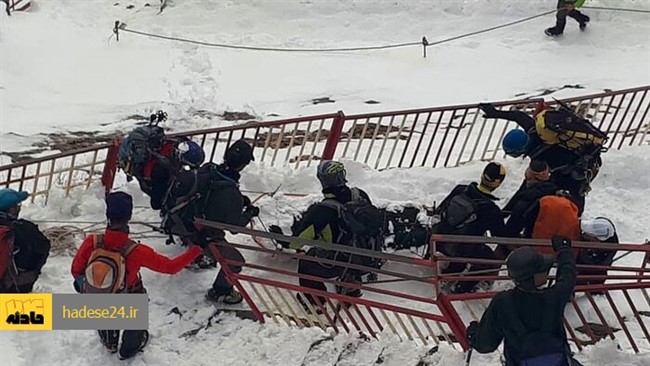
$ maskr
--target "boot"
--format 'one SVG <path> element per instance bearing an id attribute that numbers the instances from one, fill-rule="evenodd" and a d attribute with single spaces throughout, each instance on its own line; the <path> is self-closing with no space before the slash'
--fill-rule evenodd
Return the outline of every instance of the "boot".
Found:
<path id="1" fill-rule="evenodd" d="M 556 37 L 562 35 L 562 33 L 557 31 L 558 30 L 554 27 L 550 27 L 552 28 L 548 28 L 544 31 L 547 36 Z"/>
<path id="2" fill-rule="evenodd" d="M 99 337 L 101 342 L 111 354 L 117 352 L 117 350 L 119 339 L 119 330 L 98 330 Z"/>
<path id="3" fill-rule="evenodd" d="M 149 331 L 145 330 L 141 332 L 139 344 L 134 348 L 128 347 L 127 344 L 131 344 L 133 341 L 131 338 L 135 335 L 139 335 L 140 331 L 124 331 L 122 342 L 122 346 L 118 354 L 118 358 L 121 360 L 127 359 L 133 357 L 144 349 L 148 343 L 149 337 Z"/>
<path id="4" fill-rule="evenodd" d="M 243 296 L 237 291 L 233 288 L 227 289 L 223 289 L 223 290 L 211 288 L 207 292 L 205 296 L 208 301 L 218 302 L 222 302 L 225 304 L 232 305 L 241 303 L 243 300 Z"/>
<path id="5" fill-rule="evenodd" d="M 585 16 L 584 20 L 580 22 L 579 23 L 579 28 L 582 32 L 583 31 L 586 29 L 588 22 L 589 24 L 590 18 L 587 16 Z"/>

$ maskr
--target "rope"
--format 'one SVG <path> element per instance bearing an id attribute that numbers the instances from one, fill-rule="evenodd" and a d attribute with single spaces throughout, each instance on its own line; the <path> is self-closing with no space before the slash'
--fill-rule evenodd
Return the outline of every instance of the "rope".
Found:
<path id="1" fill-rule="evenodd" d="M 643 13 L 650 13 L 650 10 L 634 9 L 618 8 L 600 7 L 584 6 L 581 9 L 603 10 L 614 11 L 630 12 Z"/>

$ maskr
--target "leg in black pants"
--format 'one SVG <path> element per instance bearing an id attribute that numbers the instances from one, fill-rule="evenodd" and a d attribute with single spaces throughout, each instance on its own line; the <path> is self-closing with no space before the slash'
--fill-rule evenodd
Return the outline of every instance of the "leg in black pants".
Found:
<path id="1" fill-rule="evenodd" d="M 483 244 L 480 245 L 458 244 L 456 249 L 460 251 L 456 256 L 468 258 L 487 259 L 495 259 L 494 252 L 487 245 Z M 474 292 L 479 281 L 458 281 L 451 292 L 460 293 Z M 459 274 L 463 272 L 468 265 L 465 263 L 451 263 L 442 273 L 450 273 Z M 469 268 L 469 272 L 473 272 L 500 268 L 500 265 L 490 264 L 471 264 Z M 480 276 L 497 274 L 496 270 L 494 273 L 484 273 L 476 274 Z"/>
<path id="2" fill-rule="evenodd" d="M 568 15 L 580 23 L 580 29 L 584 29 L 587 22 L 589 22 L 589 17 L 583 14 L 575 8 L 570 10 L 566 8 L 566 4 L 563 0 L 559 0 L 557 6 L 558 10 L 556 14 L 556 23 L 555 27 L 547 29 L 547 34 L 552 35 L 561 35 L 565 29 L 566 23 L 566 18 Z"/>
<path id="3" fill-rule="evenodd" d="M 215 293 L 220 294 L 231 293 L 233 286 L 228 280 L 223 268 L 221 268 L 212 286 Z M 218 246 L 219 253 L 226 259 L 239 262 L 245 262 L 245 260 L 241 253 L 234 247 L 224 246 Z M 232 272 L 236 273 L 240 273 L 243 267 L 235 265 L 230 265 L 229 268 Z M 216 254 L 215 257 L 216 260 Z"/>
<path id="4" fill-rule="evenodd" d="M 337 266 L 327 267 L 313 261 L 307 260 L 299 260 L 298 267 L 298 273 L 311 276 L 330 279 L 340 276 L 343 272 L 344 268 Z M 323 291 L 327 291 L 325 284 L 321 281 L 299 278 L 299 284 L 302 286 Z M 303 294 L 312 304 L 316 303 L 314 298 L 309 294 Z M 311 251 L 306 255 L 314 256 Z M 323 303 L 325 299 L 318 299 Z"/>

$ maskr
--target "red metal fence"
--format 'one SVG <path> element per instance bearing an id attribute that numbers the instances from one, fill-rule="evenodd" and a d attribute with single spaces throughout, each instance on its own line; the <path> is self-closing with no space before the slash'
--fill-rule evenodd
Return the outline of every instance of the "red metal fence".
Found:
<path id="1" fill-rule="evenodd" d="M 500 142 L 506 131 L 516 126 L 513 122 L 498 120 L 484 120 L 476 104 L 457 106 L 345 116 L 343 112 L 275 121 L 253 123 L 186 132 L 176 135 L 187 136 L 203 145 L 209 161 L 220 161 L 226 148 L 232 141 L 242 138 L 253 144 L 256 161 L 266 166 L 299 168 L 312 165 L 314 160 L 340 158 L 360 161 L 378 169 L 421 166 L 441 167 L 456 166 L 474 160 L 493 160 L 502 153 Z M 0 167 L 0 186 L 24 189 L 32 192 L 32 201 L 42 195 L 46 201 L 53 187 L 62 187 L 68 195 L 76 187 L 89 187 L 102 176 L 103 185 L 111 189 L 116 172 L 117 145 L 105 144 Z M 650 123 L 650 86 L 562 100 L 609 134 L 608 146 L 615 149 L 648 143 Z M 495 103 L 498 108 L 531 111 L 541 106 L 541 98 Z"/>
<path id="2" fill-rule="evenodd" d="M 480 292 L 460 294 L 447 294 L 442 288 L 446 282 L 490 281 L 493 289 L 500 290 L 513 286 L 504 273 L 503 261 L 448 257 L 436 252 L 433 242 L 431 260 L 398 253 L 380 253 L 317 241 L 286 237 L 202 220 L 197 220 L 200 225 L 238 232 L 237 243 L 216 243 L 212 249 L 231 281 L 242 294 L 259 321 L 272 321 L 290 326 L 330 328 L 337 332 L 363 332 L 373 337 L 383 332 L 394 333 L 402 339 L 414 340 L 426 345 L 444 342 L 468 349 L 465 330 L 470 321 L 479 319 L 495 292 Z M 573 247 L 578 249 L 632 251 L 635 255 L 628 258 L 628 262 L 639 262 L 632 265 L 592 266 L 578 265 L 578 281 L 606 280 L 606 284 L 587 284 L 577 286 L 575 296 L 566 307 L 564 323 L 572 343 L 577 351 L 606 337 L 617 340 L 621 347 L 638 353 L 642 350 L 650 350 L 650 339 L 644 319 L 650 312 L 650 302 L 647 292 L 650 287 L 650 269 L 645 268 L 650 245 L 623 245 L 574 242 Z M 349 261 L 336 261 L 262 248 L 252 243 L 249 236 L 277 240 L 294 241 L 304 245 L 371 257 L 385 262 L 381 269 L 354 264 Z M 337 278 L 325 279 L 297 273 L 297 261 L 311 261 L 326 265 L 377 274 L 377 282 L 362 283 L 340 282 Z M 504 244 L 512 246 L 549 246 L 551 241 L 537 240 L 449 236 L 438 236 L 434 239 L 461 245 Z M 439 270 L 442 262 L 480 263 L 496 265 L 497 270 L 444 274 Z M 225 258 L 220 252 L 223 247 L 237 248 L 245 255 L 246 263 Z M 300 279 L 317 280 L 325 282 L 331 291 L 320 291 L 299 285 Z M 361 298 L 347 296 L 331 290 L 336 286 L 362 290 L 364 294 Z M 297 300 L 298 294 L 306 294 L 323 297 L 321 303 L 303 305 Z M 608 274 L 597 276 L 579 272 L 593 269 L 605 270 Z M 243 266 L 242 273 L 235 273 L 227 269 L 229 265 Z"/>

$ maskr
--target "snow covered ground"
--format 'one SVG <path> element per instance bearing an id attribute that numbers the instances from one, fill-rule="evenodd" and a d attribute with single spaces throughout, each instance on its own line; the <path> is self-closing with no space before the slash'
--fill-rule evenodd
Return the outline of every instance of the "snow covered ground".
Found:
<path id="1" fill-rule="evenodd" d="M 168 110 L 174 131 L 232 123 L 196 112 L 247 111 L 263 120 L 333 112 L 356 113 L 525 97 L 567 85 L 579 84 L 585 89 L 566 89 L 550 95 L 563 97 L 649 84 L 650 80 L 650 23 L 646 14 L 585 11 L 593 18 L 587 32 L 581 33 L 570 18 L 564 38 L 548 40 L 542 31 L 554 22 L 553 14 L 502 30 L 429 48 L 426 60 L 418 47 L 373 52 L 321 54 L 248 52 L 205 48 L 123 34 L 118 43 L 109 38 L 115 20 L 121 20 L 133 29 L 214 42 L 272 47 L 346 47 L 417 41 L 426 35 L 430 42 L 544 12 L 555 7 L 555 0 L 535 1 L 482 0 L 460 1 L 174 1 L 158 16 L 155 7 L 143 7 L 145 1 L 38 1 L 33 12 L 0 17 L 0 151 L 27 151 L 32 143 L 45 139 L 42 134 L 86 131 L 106 133 L 133 128 L 132 114 L 147 115 L 158 108 Z M 152 340 L 145 353 L 127 364 L 134 365 L 196 365 L 219 364 L 246 365 L 374 365 L 383 349 L 384 365 L 415 365 L 428 349 L 384 335 L 377 341 L 358 343 L 340 335 L 309 353 L 310 345 L 327 335 L 316 329 L 300 330 L 268 324 L 263 326 L 224 314 L 213 320 L 213 326 L 187 339 L 178 336 L 207 322 L 213 311 L 202 297 L 216 272 L 184 272 L 174 277 L 143 272 L 151 298 L 150 317 Z M 609 215 L 616 223 L 623 242 L 638 243 L 648 237 L 650 148 L 640 147 L 606 153 L 605 164 L 589 198 L 585 216 Z M 453 169 L 399 169 L 377 172 L 359 163 L 347 162 L 351 183 L 365 188 L 381 206 L 438 202 L 456 183 L 477 179 L 483 164 L 476 163 Z M 1 366 L 117 364 L 116 357 L 105 353 L 90 330 L 88 331 L 0 333 L 0 362 Z M 289 228 L 290 218 L 319 197 L 313 169 L 295 171 L 254 166 L 249 167 L 242 181 L 244 189 L 271 191 L 282 183 L 281 191 L 312 194 L 299 200 L 281 195 L 261 200 L 262 219 Z M 104 209 L 99 186 L 70 200 L 57 191 L 46 208 L 27 206 L 23 216 L 36 220 L 103 221 Z M 650 365 L 650 358 L 615 351 L 615 343 L 602 342 L 577 356 L 587 365 Z M 59 293 L 72 291 L 69 275 L 70 257 L 51 257 L 37 285 L 37 291 Z M 525 165 L 521 160 L 505 159 L 510 175 L 497 195 L 508 197 L 517 187 Z M 463 353 L 445 346 L 425 359 L 439 366 L 463 364 Z M 647 1 L 593 0 L 589 5 L 648 9 Z M 135 185 L 119 181 L 116 186 L 135 195 L 138 207 L 148 204 Z M 178 254 L 181 248 L 166 245 L 160 237 L 145 240 L 168 255 Z M 498 365 L 498 355 L 474 355 L 472 365 Z M 157 221 L 157 215 L 141 207 L 135 216 L 141 221 Z M 335 103 L 312 104 L 312 98 L 330 97 Z M 182 319 L 168 312 L 176 306 L 185 314 Z M 357 345 L 355 353 L 340 353 L 349 344 Z M 639 259 L 627 257 L 626 264 L 637 264 Z M 0 156 L 1 165 L 9 160 Z"/>

